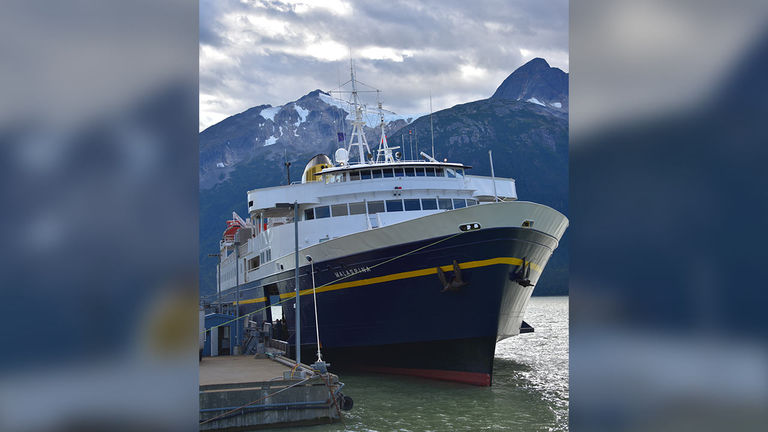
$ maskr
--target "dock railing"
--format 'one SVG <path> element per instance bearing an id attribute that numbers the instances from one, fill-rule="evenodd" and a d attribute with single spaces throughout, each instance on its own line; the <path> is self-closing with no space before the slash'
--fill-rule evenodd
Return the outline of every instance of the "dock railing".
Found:
<path id="1" fill-rule="evenodd" d="M 268 346 L 275 349 L 282 351 L 284 353 L 288 353 L 289 347 L 289 343 L 278 339 L 272 339 L 274 338 L 270 339 L 269 340 Z"/>

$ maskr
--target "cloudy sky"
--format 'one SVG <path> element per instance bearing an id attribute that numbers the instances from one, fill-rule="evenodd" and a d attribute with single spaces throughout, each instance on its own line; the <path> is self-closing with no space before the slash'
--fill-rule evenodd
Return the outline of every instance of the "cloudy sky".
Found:
<path id="1" fill-rule="evenodd" d="M 350 51 L 355 63 L 358 80 L 382 90 L 384 107 L 401 114 L 428 112 L 430 91 L 434 111 L 462 103 L 489 97 L 500 83 L 518 67 L 534 57 L 543 57 L 553 66 L 568 71 L 568 0 L 445 0 L 441 1 L 357 0 L 200 0 L 200 130 L 251 107 L 264 104 L 279 105 L 295 100 L 315 89 L 330 90 L 348 80 Z"/>

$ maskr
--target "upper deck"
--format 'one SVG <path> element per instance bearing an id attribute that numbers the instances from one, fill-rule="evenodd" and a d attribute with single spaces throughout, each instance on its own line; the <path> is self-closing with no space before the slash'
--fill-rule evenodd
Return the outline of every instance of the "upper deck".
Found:
<path id="1" fill-rule="evenodd" d="M 461 164 L 424 161 L 405 161 L 393 163 L 358 164 L 326 168 L 316 174 L 321 180 L 297 184 L 252 190 L 248 192 L 248 211 L 253 215 L 261 213 L 264 217 L 286 216 L 290 210 L 285 206 L 277 205 L 297 202 L 304 208 L 322 204 L 331 204 L 352 199 L 360 201 L 392 198 L 393 196 L 421 198 L 425 196 L 436 197 L 440 196 L 473 198 L 481 202 L 494 201 L 495 197 L 504 200 L 516 200 L 517 196 L 514 179 L 498 178 L 494 180 L 490 177 L 466 175 L 464 170 L 471 167 Z"/>

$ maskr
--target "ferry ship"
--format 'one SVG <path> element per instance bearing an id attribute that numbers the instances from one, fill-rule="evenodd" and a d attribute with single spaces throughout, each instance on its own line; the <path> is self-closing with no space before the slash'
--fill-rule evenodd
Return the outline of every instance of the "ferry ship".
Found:
<path id="1" fill-rule="evenodd" d="M 300 296 L 300 356 L 313 359 L 319 344 L 323 358 L 336 369 L 355 368 L 378 372 L 408 375 L 486 386 L 491 385 L 496 342 L 532 329 L 523 322 L 525 309 L 538 280 L 569 223 L 566 217 L 552 208 L 532 202 L 518 201 L 514 179 L 468 175 L 469 165 L 438 160 L 422 151 L 420 160 L 405 160 L 387 141 L 383 114 L 379 146 L 373 154 L 364 135 L 363 106 L 359 100 L 353 71 L 351 83 L 354 119 L 349 140 L 332 155 L 317 155 L 306 164 L 300 183 L 247 191 L 248 218 L 233 214 L 221 241 L 218 270 L 218 291 L 224 301 L 237 307 L 239 316 L 248 315 L 251 322 L 273 322 L 272 307 L 281 306 L 289 346 L 296 346 L 296 265 Z"/>

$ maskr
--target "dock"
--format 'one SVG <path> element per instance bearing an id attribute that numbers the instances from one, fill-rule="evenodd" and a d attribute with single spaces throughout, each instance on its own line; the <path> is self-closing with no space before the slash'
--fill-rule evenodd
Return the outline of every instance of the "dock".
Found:
<path id="1" fill-rule="evenodd" d="M 298 365 L 292 360 L 280 355 L 264 356 L 243 355 L 233 356 L 203 357 L 200 363 L 199 399 L 200 403 L 200 431 L 234 431 L 293 426 L 325 424 L 341 421 L 342 410 L 351 408 L 352 400 L 341 393 L 343 385 L 336 375 L 327 372 L 323 373 L 303 364 Z"/>

